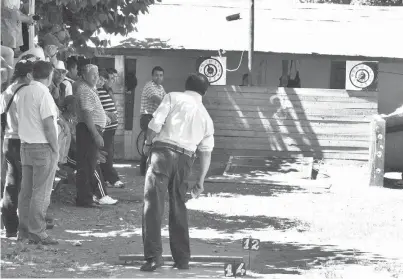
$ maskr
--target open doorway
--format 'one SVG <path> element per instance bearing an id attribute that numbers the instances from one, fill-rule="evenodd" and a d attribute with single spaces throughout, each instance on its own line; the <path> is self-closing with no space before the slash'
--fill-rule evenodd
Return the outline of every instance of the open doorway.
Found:
<path id="1" fill-rule="evenodd" d="M 124 117 L 125 129 L 127 131 L 133 131 L 134 104 L 135 106 L 135 91 L 137 86 L 136 67 L 137 62 L 135 58 L 125 57 L 125 102 L 124 100 L 125 106 L 124 111 L 125 113 Z"/>

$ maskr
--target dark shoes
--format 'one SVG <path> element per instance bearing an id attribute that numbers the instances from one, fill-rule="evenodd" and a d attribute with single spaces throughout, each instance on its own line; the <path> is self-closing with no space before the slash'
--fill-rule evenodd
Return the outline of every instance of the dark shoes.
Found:
<path id="1" fill-rule="evenodd" d="M 147 260 L 146 263 L 145 263 L 141 266 L 140 271 L 147 272 L 152 272 L 156 270 L 158 268 L 162 266 L 163 266 L 164 262 L 162 258 L 161 257 L 159 258 L 155 258 Z"/>
<path id="2" fill-rule="evenodd" d="M 171 267 L 176 268 L 180 270 L 189 270 L 189 264 L 187 263 L 173 263 L 175 264 Z"/>

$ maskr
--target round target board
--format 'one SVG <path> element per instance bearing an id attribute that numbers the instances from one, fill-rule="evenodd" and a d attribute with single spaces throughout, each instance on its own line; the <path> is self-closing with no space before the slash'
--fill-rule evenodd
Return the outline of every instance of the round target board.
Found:
<path id="1" fill-rule="evenodd" d="M 373 69 L 369 66 L 363 63 L 355 65 L 350 72 L 349 77 L 351 84 L 357 87 L 358 88 L 366 88 L 368 87 L 374 82 L 375 78 L 375 74 Z"/>
<path id="2" fill-rule="evenodd" d="M 208 79 L 210 83 L 214 83 L 218 81 L 222 78 L 224 69 L 220 61 L 214 58 L 209 58 L 207 59 L 206 59 L 200 64 L 199 69 L 199 73 L 201 73 L 205 75 Z"/>

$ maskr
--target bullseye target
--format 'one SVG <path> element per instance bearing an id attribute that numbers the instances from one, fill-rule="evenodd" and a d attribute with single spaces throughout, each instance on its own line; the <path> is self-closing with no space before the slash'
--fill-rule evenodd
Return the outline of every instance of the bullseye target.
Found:
<path id="1" fill-rule="evenodd" d="M 212 85 L 225 85 L 226 81 L 226 67 L 225 63 L 226 61 L 225 57 L 210 57 L 202 60 L 198 67 L 198 72 L 204 74 Z"/>
<path id="2" fill-rule="evenodd" d="M 378 66 L 377 62 L 365 62 L 347 61 L 346 74 L 347 75 L 346 82 L 347 82 L 346 87 L 347 90 L 377 90 L 377 76 Z"/>

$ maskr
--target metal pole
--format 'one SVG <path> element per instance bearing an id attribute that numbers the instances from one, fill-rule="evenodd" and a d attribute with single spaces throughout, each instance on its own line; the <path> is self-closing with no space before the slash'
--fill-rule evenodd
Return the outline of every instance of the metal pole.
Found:
<path id="1" fill-rule="evenodd" d="M 30 25 L 29 28 L 29 49 L 35 48 L 34 47 L 35 29 L 35 25 Z M 35 0 L 29 0 L 29 15 L 34 15 L 35 13 Z"/>
<path id="2" fill-rule="evenodd" d="M 255 11 L 255 2 L 254 0 L 250 0 L 250 15 L 249 34 L 249 44 L 248 63 L 248 74 L 249 72 L 248 85 L 252 87 L 253 81 L 253 70 L 252 72 L 253 66 L 253 62 L 254 42 L 254 31 Z"/>

